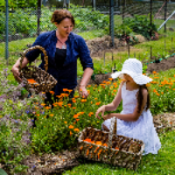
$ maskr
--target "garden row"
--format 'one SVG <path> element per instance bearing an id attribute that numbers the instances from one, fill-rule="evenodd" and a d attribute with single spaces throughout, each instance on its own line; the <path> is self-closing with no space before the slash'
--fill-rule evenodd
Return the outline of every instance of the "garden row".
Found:
<path id="1" fill-rule="evenodd" d="M 54 108 L 52 108 L 43 103 L 44 93 L 27 98 L 21 98 L 26 92 L 21 85 L 17 86 L 14 86 L 8 82 L 7 77 L 8 77 L 7 70 L 4 70 L 1 75 L 1 83 L 0 85 L 2 90 L 0 98 L 0 125 L 1 129 L 0 138 L 0 163 L 6 166 L 3 167 L 13 174 L 15 172 L 24 171 L 27 167 L 21 164 L 21 162 L 28 154 L 37 154 L 50 153 L 63 150 L 64 149 L 69 149 L 76 147 L 78 134 L 81 130 L 89 126 L 100 129 L 101 127 L 102 120 L 98 120 L 94 115 L 98 107 L 104 104 L 110 103 L 113 99 L 117 92 L 118 87 L 121 80 L 117 81 L 110 79 L 100 84 L 99 86 L 95 85 L 90 85 L 87 87 L 90 95 L 87 99 L 80 98 L 76 92 L 70 104 L 67 93 L 71 93 L 69 89 L 64 89 L 65 92 L 59 96 L 59 100 L 54 103 Z M 175 73 L 173 70 L 169 70 L 166 77 L 163 73 L 154 72 L 151 76 L 153 79 L 152 83 L 148 84 L 147 85 L 150 90 L 151 100 L 151 111 L 153 115 L 158 113 L 175 111 L 175 99 L 173 98 L 175 89 Z M 122 108 L 121 103 L 115 112 L 120 112 Z M 32 128 L 34 116 L 37 119 L 35 120 L 36 127 Z"/>

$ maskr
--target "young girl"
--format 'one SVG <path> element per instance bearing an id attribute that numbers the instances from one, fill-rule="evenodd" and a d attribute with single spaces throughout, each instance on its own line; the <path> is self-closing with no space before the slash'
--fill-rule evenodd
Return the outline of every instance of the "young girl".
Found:
<path id="1" fill-rule="evenodd" d="M 147 153 L 157 154 L 158 150 L 161 148 L 161 144 L 153 124 L 153 118 L 151 113 L 149 109 L 150 104 L 149 93 L 146 84 L 152 81 L 152 79 L 142 74 L 142 63 L 138 60 L 134 58 L 130 58 L 125 61 L 123 65 L 122 71 L 111 74 L 113 79 L 119 77 L 125 80 L 120 84 L 117 94 L 112 103 L 108 104 L 109 105 L 104 105 L 99 108 L 96 113 L 96 117 L 100 119 L 100 112 L 104 120 L 102 125 L 102 129 L 109 131 L 111 123 L 111 118 L 116 117 L 117 119 L 117 134 L 141 140 L 145 143 L 145 149 L 143 154 L 149 154 Z M 121 101 L 122 100 L 123 109 L 121 113 L 112 113 L 105 115 L 104 114 L 105 111 L 113 111 L 117 108 Z"/>

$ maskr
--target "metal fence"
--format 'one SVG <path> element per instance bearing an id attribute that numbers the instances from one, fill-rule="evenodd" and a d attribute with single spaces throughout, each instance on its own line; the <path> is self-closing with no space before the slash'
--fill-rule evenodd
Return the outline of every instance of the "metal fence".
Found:
<path id="1" fill-rule="evenodd" d="M 175 30 L 175 15 L 172 15 L 175 9 L 175 2 L 171 1 L 169 2 L 165 1 L 151 0 L 147 1 L 147 0 L 142 1 L 136 0 L 88 0 L 90 1 L 84 0 L 70 0 L 71 3 L 69 7 L 67 7 L 71 9 L 76 6 L 77 10 L 82 8 L 91 11 L 97 10 L 101 13 L 107 15 L 109 18 L 110 23 L 108 27 L 112 40 L 114 40 L 115 30 L 114 28 L 121 25 L 125 19 L 132 19 L 135 15 L 146 16 L 150 19 L 150 24 L 155 23 L 154 19 L 159 19 L 155 21 L 158 27 L 159 25 L 160 31 L 164 30 L 165 35 L 167 30 Z M 41 6 L 37 9 L 32 8 L 18 9 L 12 11 L 8 10 L 8 31 L 9 33 L 8 38 L 8 42 L 19 39 L 22 39 L 28 37 L 36 37 L 39 33 L 47 30 L 51 30 L 55 28 L 49 20 L 53 11 L 58 8 L 63 8 L 64 2 L 60 1 L 43 0 L 42 3 L 43 7 L 41 9 Z M 1 30 L 5 25 L 6 17 L 5 8 L 4 6 L 4 10 L 0 12 L 0 21 L 1 25 L 0 32 L 0 42 L 6 42 L 6 35 L 5 30 Z M 95 25 L 92 23 L 90 27 L 80 28 L 75 30 L 75 32 L 91 30 L 95 29 Z M 130 43 L 127 43 L 126 45 L 128 52 L 128 56 L 130 51 Z M 8 46 L 5 47 L 8 53 Z M 43 12 L 47 9 L 47 13 Z M 119 43 L 117 47 L 121 47 Z M 45 20 L 47 16 L 48 20 Z M 166 20 L 167 20 L 167 23 L 164 23 Z M 168 22 L 168 28 L 166 27 Z M 150 50 L 151 53 L 151 47 Z"/>

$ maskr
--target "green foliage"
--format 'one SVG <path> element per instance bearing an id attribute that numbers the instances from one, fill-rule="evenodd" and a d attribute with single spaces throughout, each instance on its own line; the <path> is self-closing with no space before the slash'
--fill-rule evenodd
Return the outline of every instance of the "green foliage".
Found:
<path id="1" fill-rule="evenodd" d="M 37 1 L 35 0 L 19 0 L 13 1 L 15 0 L 9 0 L 8 3 L 9 8 L 10 10 L 14 10 L 16 8 L 23 8 L 32 7 L 36 7 L 37 5 Z M 1 10 L 5 10 L 5 8 L 4 8 L 6 4 L 5 5 L 5 1 L 0 1 L 0 8 Z"/>
<path id="2" fill-rule="evenodd" d="M 15 12 L 11 13 L 9 13 L 9 33 L 10 35 L 19 34 L 26 34 L 32 36 L 37 33 L 37 18 L 36 11 L 33 9 L 15 9 Z M 109 24 L 108 16 L 102 14 L 98 11 L 91 11 L 90 9 L 86 9 L 78 8 L 78 9 L 75 7 L 70 10 L 75 18 L 76 25 L 75 26 L 75 31 L 80 32 L 95 29 L 102 29 Z M 56 28 L 54 24 L 52 24 L 50 20 L 53 12 L 56 9 L 50 10 L 52 9 L 42 8 L 41 20 L 40 25 L 41 32 L 50 30 L 54 30 Z M 0 13 L 0 34 L 5 35 L 5 22 L 4 24 L 5 18 L 5 14 L 2 10 Z"/>
<path id="3" fill-rule="evenodd" d="M 137 34 L 140 34 L 144 36 L 148 39 L 150 39 L 151 36 L 153 36 L 154 32 L 157 31 L 156 25 L 154 23 L 150 24 L 150 21 L 148 17 L 139 15 L 134 15 L 134 18 L 125 18 L 123 22 L 123 25 L 125 25 L 129 27 L 131 29 Z"/>

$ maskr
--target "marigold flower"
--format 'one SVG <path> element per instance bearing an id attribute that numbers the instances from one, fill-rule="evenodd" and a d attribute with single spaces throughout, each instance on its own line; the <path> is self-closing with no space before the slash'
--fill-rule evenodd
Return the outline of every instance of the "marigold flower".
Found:
<path id="1" fill-rule="evenodd" d="M 87 115 L 90 117 L 95 113 L 91 112 Z"/>
<path id="2" fill-rule="evenodd" d="M 112 78 L 107 78 L 111 81 L 114 79 Z"/>
<path id="3" fill-rule="evenodd" d="M 151 73 L 155 74 L 158 72 L 154 71 Z"/>
<path id="4" fill-rule="evenodd" d="M 41 103 L 41 106 L 45 106 L 47 104 Z"/>
<path id="5" fill-rule="evenodd" d="M 74 127 L 75 126 L 71 125 L 70 124 L 69 129 L 73 129 Z"/>
<path id="6" fill-rule="evenodd" d="M 80 115 L 76 114 L 72 117 L 74 118 L 78 118 L 79 116 Z"/>
<path id="7" fill-rule="evenodd" d="M 50 106 L 46 106 L 45 109 L 48 110 L 52 108 Z"/>
<path id="8" fill-rule="evenodd" d="M 96 104 L 97 106 L 100 105 L 101 102 L 97 102 Z"/>
<path id="9" fill-rule="evenodd" d="M 74 119 L 78 122 L 80 119 L 76 119 L 78 118 Z"/>
<path id="10" fill-rule="evenodd" d="M 56 93 L 54 91 L 50 91 L 49 90 L 50 94 L 54 95 Z"/>
<path id="11" fill-rule="evenodd" d="M 81 131 L 77 128 L 74 129 L 75 132 L 78 132 Z"/>
<path id="12" fill-rule="evenodd" d="M 53 114 L 48 115 L 51 117 L 52 117 L 55 115 Z"/>
<path id="13" fill-rule="evenodd" d="M 33 79 L 27 79 L 27 80 L 29 84 L 33 84 L 38 83 Z"/>
<path id="14" fill-rule="evenodd" d="M 70 130 L 70 136 L 73 134 Z"/>
<path id="15" fill-rule="evenodd" d="M 76 109 L 76 107 L 72 107 L 72 109 Z"/>
<path id="16" fill-rule="evenodd" d="M 64 121 L 65 124 L 67 124 L 67 121 Z"/>
<path id="17" fill-rule="evenodd" d="M 66 104 L 70 107 L 73 105 L 69 103 L 70 104 Z"/>
<path id="18" fill-rule="evenodd" d="M 81 103 L 82 101 L 83 103 L 87 101 L 87 99 L 81 99 Z"/>
<path id="19" fill-rule="evenodd" d="M 67 88 L 63 88 L 64 93 L 65 92 L 69 90 Z"/>

